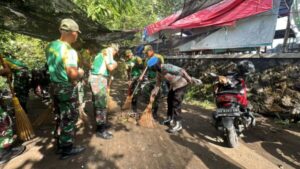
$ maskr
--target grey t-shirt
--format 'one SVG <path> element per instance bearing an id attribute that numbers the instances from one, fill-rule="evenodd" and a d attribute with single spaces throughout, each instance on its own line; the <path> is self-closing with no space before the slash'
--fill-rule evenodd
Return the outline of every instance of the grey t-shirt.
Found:
<path id="1" fill-rule="evenodd" d="M 177 66 L 170 64 L 162 64 L 161 69 L 161 73 L 159 73 L 159 76 L 162 78 L 167 80 L 170 84 L 171 89 L 175 90 L 177 89 L 185 86 L 189 84 L 188 83 L 187 80 L 182 76 L 184 76 L 182 72 L 183 70 L 183 69 Z"/>

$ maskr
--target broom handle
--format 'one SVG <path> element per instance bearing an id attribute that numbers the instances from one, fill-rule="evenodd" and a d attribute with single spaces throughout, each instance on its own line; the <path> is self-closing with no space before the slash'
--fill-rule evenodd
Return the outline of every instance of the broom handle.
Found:
<path id="1" fill-rule="evenodd" d="M 146 67 L 143 72 L 141 76 L 139 77 L 137 86 L 135 88 L 131 96 L 133 96 L 136 92 L 141 82 L 141 78 L 142 80 L 144 76 L 148 68 L 149 67 Z"/>

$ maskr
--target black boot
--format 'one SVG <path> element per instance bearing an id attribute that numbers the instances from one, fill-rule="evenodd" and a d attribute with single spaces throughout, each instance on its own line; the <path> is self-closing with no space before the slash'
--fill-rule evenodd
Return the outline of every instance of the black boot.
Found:
<path id="1" fill-rule="evenodd" d="M 180 120 L 176 120 L 178 121 L 175 121 L 175 126 L 167 130 L 169 133 L 176 133 L 180 131 L 181 129 L 182 131 L 182 124 Z"/>
<path id="2" fill-rule="evenodd" d="M 24 146 L 18 146 L 13 148 L 7 149 L 3 149 L 1 153 L 0 154 L 0 165 L 5 163 L 14 158 L 20 155 L 25 151 L 26 147 Z"/>
<path id="3" fill-rule="evenodd" d="M 60 139 L 56 138 L 56 147 L 55 154 L 62 154 L 63 150 L 61 146 L 60 145 L 59 140 Z"/>
<path id="4" fill-rule="evenodd" d="M 60 158 L 62 160 L 68 159 L 69 157 L 79 154 L 85 150 L 85 148 L 80 146 L 76 146 L 70 145 L 71 146 L 66 146 L 62 147 L 62 152 Z"/>
<path id="5" fill-rule="evenodd" d="M 104 139 L 108 139 L 106 140 L 111 139 L 113 138 L 113 137 L 112 133 L 108 131 L 105 124 L 102 125 L 98 126 L 97 127 L 96 136 L 100 137 Z"/>

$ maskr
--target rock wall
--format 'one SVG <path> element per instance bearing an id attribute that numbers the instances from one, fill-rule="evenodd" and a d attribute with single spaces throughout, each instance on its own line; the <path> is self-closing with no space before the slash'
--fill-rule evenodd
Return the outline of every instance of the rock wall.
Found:
<path id="1" fill-rule="evenodd" d="M 206 98 L 213 93 L 211 87 L 206 87 L 212 84 L 212 79 L 206 74 L 212 72 L 222 74 L 231 69 L 231 63 L 235 63 L 246 59 L 252 61 L 256 68 L 256 73 L 255 73 L 247 78 L 247 86 L 249 90 L 248 96 L 254 111 L 258 113 L 270 115 L 276 115 L 280 114 L 281 117 L 285 117 L 290 116 L 290 114 L 300 114 L 300 53 L 293 54 L 263 55 L 262 56 L 256 55 L 251 55 L 251 57 L 243 55 L 218 55 L 186 57 L 166 57 L 166 62 L 174 64 L 184 68 L 193 76 L 202 79 L 205 85 L 205 90 L 201 89 L 196 97 L 199 99 Z"/>

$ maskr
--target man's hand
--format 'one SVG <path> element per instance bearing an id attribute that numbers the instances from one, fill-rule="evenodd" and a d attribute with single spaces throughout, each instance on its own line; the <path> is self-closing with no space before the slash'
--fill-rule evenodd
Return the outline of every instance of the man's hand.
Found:
<path id="1" fill-rule="evenodd" d="M 74 84 L 75 86 L 77 83 L 77 81 L 79 77 L 79 71 L 77 67 L 66 67 L 67 74 L 70 82 Z"/>
<path id="2" fill-rule="evenodd" d="M 84 74 L 84 70 L 82 68 L 78 68 L 78 73 L 79 79 L 83 78 Z"/>
<path id="3" fill-rule="evenodd" d="M 157 96 L 153 96 L 151 95 L 150 99 L 150 103 L 153 103 L 155 101 L 155 97 Z"/>
<path id="4" fill-rule="evenodd" d="M 111 72 L 116 69 L 118 65 L 117 62 L 114 61 L 112 64 L 108 64 L 106 65 L 108 70 Z"/>
<path id="5" fill-rule="evenodd" d="M 158 86 L 157 86 L 152 90 L 151 94 L 152 95 L 150 96 L 155 98 L 157 95 L 159 91 L 160 87 Z"/>

